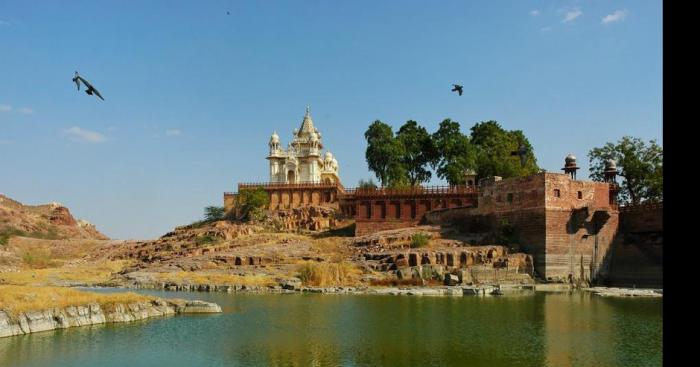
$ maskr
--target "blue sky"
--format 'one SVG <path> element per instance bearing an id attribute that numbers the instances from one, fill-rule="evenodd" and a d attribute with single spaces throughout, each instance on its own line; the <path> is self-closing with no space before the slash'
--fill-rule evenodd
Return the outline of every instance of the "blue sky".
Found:
<path id="1" fill-rule="evenodd" d="M 154 238 L 175 227 L 201 218 L 204 205 L 222 205 L 222 192 L 235 190 L 237 181 L 267 181 L 267 142 L 274 129 L 286 145 L 308 106 L 326 145 L 340 162 L 340 175 L 346 187 L 371 176 L 364 160 L 364 130 L 377 118 L 397 128 L 411 118 L 433 132 L 445 117 L 461 122 L 465 134 L 475 122 L 496 119 L 507 129 L 522 129 L 532 142 L 540 167 L 558 172 L 567 153 L 577 154 L 584 178 L 588 168 L 586 154 L 591 148 L 630 135 L 662 142 L 662 1 L 206 1 L 0 1 L 0 192 L 30 205 L 57 200 L 113 238 Z M 75 70 L 96 86 L 106 101 L 77 92 L 71 79 Z M 450 92 L 452 82 L 464 85 L 463 97 Z"/>

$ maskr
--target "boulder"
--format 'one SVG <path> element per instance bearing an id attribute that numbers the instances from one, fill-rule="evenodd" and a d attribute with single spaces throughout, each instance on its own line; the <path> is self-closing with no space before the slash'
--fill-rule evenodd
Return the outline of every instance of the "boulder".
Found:
<path id="1" fill-rule="evenodd" d="M 444 281 L 445 285 L 449 286 L 453 286 L 458 284 L 459 282 L 459 278 L 457 275 L 451 274 L 445 274 Z"/>

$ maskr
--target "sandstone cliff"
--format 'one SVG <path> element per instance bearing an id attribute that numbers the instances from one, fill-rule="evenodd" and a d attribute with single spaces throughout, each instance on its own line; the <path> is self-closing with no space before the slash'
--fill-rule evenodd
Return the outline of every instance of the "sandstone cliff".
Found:
<path id="1" fill-rule="evenodd" d="M 34 206 L 26 205 L 0 194 L 0 245 L 6 243 L 11 236 L 23 236 L 50 239 L 108 239 L 108 237 L 98 231 L 95 226 L 84 220 L 76 220 L 67 208 L 58 203 Z"/>

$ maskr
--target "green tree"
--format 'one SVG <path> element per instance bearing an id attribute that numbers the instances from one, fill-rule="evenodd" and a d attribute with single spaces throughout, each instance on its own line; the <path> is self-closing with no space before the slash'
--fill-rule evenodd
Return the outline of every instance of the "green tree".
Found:
<path id="1" fill-rule="evenodd" d="M 214 221 L 223 219 L 225 215 L 224 207 L 213 206 L 209 206 L 204 208 L 204 217 L 206 221 Z"/>
<path id="2" fill-rule="evenodd" d="M 616 161 L 618 174 L 623 179 L 620 186 L 619 202 L 636 204 L 646 201 L 663 201 L 663 149 L 654 140 L 650 140 L 648 146 L 639 138 L 625 136 L 616 143 L 609 142 L 602 147 L 594 148 L 588 153 L 590 165 L 589 169 L 591 178 L 596 181 L 604 181 L 605 162 L 610 159 Z"/>
<path id="3" fill-rule="evenodd" d="M 518 130 L 508 131 L 502 128 L 498 122 L 492 120 L 475 124 L 471 129 L 471 143 L 476 147 L 476 170 L 478 177 L 499 176 L 504 178 L 524 176 L 536 173 L 539 171 L 532 147 L 522 131 Z M 528 148 L 527 160 L 525 166 L 521 166 L 520 160 L 518 156 L 511 156 L 511 152 L 518 150 L 521 143 Z"/>
<path id="4" fill-rule="evenodd" d="M 399 160 L 410 185 L 415 186 L 430 180 L 432 174 L 428 169 L 428 165 L 434 162 L 437 158 L 437 154 L 431 136 L 424 127 L 420 126 L 416 121 L 409 120 L 398 131 L 396 138 L 402 147 Z"/>
<path id="5" fill-rule="evenodd" d="M 241 190 L 238 194 L 238 204 L 241 210 L 240 213 L 245 220 L 249 220 L 251 217 L 251 213 L 257 210 L 267 207 L 269 204 L 270 199 L 268 194 L 263 187 L 257 187 L 254 189 L 247 189 Z"/>
<path id="6" fill-rule="evenodd" d="M 464 174 L 467 169 L 472 169 L 476 170 L 476 151 L 474 145 L 471 144 L 469 137 L 461 133 L 459 123 L 450 119 L 445 119 L 440 123 L 439 128 L 432 136 L 435 149 L 440 154 L 436 154 L 432 163 L 438 177 L 446 180 L 451 185 L 461 185 L 465 184 L 465 179 Z"/>
<path id="7" fill-rule="evenodd" d="M 399 160 L 402 154 L 402 145 L 395 139 L 391 126 L 390 126 L 378 120 L 371 124 L 365 133 L 365 137 L 367 141 L 366 158 L 367 163 L 370 170 L 375 173 L 382 186 L 387 186 L 398 177 L 402 175 L 404 170 Z"/>

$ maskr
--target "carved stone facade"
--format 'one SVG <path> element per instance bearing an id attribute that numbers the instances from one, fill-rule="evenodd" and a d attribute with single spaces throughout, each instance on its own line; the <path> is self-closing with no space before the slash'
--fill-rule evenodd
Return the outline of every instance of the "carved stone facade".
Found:
<path id="1" fill-rule="evenodd" d="M 269 183 L 284 183 L 288 184 L 311 183 L 335 183 L 340 181 L 338 176 L 339 164 L 330 151 L 326 151 L 321 157 L 321 152 L 324 147 L 321 140 L 321 133 L 314 127 L 308 106 L 300 129 L 294 129 L 293 138 L 286 149 L 282 148 L 279 136 L 274 131 L 269 142 L 269 153 L 268 158 L 270 166 Z"/>

